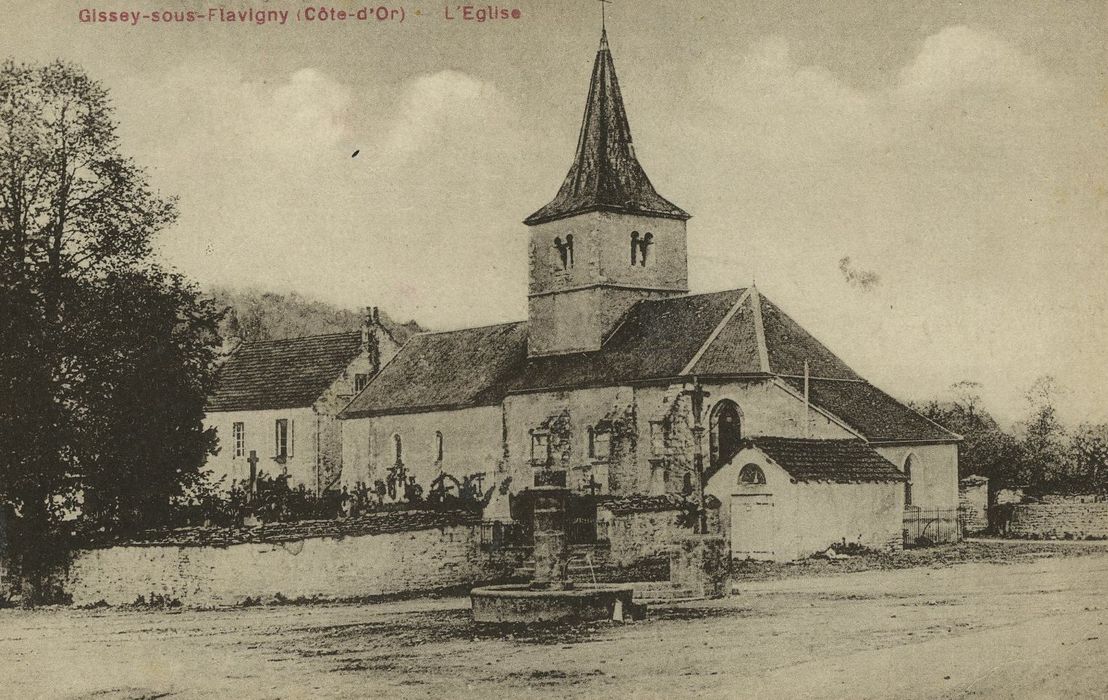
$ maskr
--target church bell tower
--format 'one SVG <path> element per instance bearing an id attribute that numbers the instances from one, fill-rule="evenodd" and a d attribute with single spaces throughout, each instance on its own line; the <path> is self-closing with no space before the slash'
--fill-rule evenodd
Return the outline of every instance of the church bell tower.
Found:
<path id="1" fill-rule="evenodd" d="M 524 220 L 530 231 L 529 260 L 529 355 L 538 356 L 597 350 L 634 303 L 643 299 L 677 296 L 687 293 L 686 222 L 691 216 L 658 194 L 635 156 L 630 130 L 605 31 L 601 34 L 574 161 L 555 199 Z"/>

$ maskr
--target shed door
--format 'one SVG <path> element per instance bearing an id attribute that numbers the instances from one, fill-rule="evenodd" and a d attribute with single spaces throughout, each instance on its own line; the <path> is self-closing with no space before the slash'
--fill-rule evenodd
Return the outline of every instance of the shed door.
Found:
<path id="1" fill-rule="evenodd" d="M 776 540 L 779 535 L 776 519 L 776 511 L 772 494 L 736 494 L 732 496 L 731 511 L 731 546 L 733 557 L 766 560 L 775 558 Z"/>

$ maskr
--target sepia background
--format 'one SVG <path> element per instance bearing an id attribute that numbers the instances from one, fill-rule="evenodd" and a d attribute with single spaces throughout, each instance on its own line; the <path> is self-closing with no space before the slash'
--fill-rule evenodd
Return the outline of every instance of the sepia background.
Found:
<path id="1" fill-rule="evenodd" d="M 1108 15 L 1104 2 L 617 2 L 608 6 L 608 30 L 638 153 L 661 193 L 690 212 L 690 282 L 693 292 L 744 286 L 752 280 L 863 375 L 905 400 L 932 399 L 957 380 L 978 381 L 991 411 L 1005 421 L 1024 412 L 1023 393 L 1038 376 L 1052 373 L 1066 391 L 1059 413 L 1070 422 L 1108 420 L 1108 234 L 1108 80 L 1105 76 Z M 522 19 L 482 23 L 445 20 L 443 3 L 407 2 L 404 24 L 122 25 L 80 24 L 77 10 L 207 8 L 191 0 L 78 3 L 71 0 L 7 0 L 0 28 L 1 53 L 30 61 L 73 60 L 106 85 L 115 99 L 124 149 L 149 168 L 153 185 L 180 198 L 181 219 L 160 241 L 163 259 L 205 284 L 295 292 L 351 308 L 373 304 L 432 328 L 444 329 L 525 318 L 525 216 L 551 197 L 570 163 L 599 29 L 599 4 L 591 0 L 519 1 Z M 290 9 L 302 2 L 233 2 L 227 8 Z"/>

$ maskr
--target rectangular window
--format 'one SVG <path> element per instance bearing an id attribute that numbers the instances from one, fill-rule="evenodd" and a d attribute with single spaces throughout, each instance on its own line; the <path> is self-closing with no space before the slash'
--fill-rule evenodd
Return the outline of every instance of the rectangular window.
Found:
<path id="1" fill-rule="evenodd" d="M 355 374 L 354 389 L 356 393 L 359 393 L 365 389 L 369 382 L 369 374 L 359 373 Z"/>
<path id="2" fill-rule="evenodd" d="M 650 434 L 651 448 L 654 455 L 663 455 L 666 451 L 666 445 L 665 422 L 657 420 L 655 421 L 650 421 Z"/>
<path id="3" fill-rule="evenodd" d="M 610 432 L 598 432 L 594 434 L 593 443 L 593 458 L 600 461 L 606 461 L 610 459 L 611 449 Z"/>
<path id="4" fill-rule="evenodd" d="M 532 436 L 531 461 L 533 466 L 546 466 L 551 463 L 550 440 L 550 436 L 545 433 L 534 433 Z"/>
<path id="5" fill-rule="evenodd" d="M 245 455 L 245 445 L 244 422 L 234 422 L 232 426 L 232 435 L 233 457 L 240 457 Z"/>
<path id="6" fill-rule="evenodd" d="M 289 456 L 289 421 L 286 419 L 277 419 L 275 422 L 275 456 L 279 458 L 285 458 Z"/>

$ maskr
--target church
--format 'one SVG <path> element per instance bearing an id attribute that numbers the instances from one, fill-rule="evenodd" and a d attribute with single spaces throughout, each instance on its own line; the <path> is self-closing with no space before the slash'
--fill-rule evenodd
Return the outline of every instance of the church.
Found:
<path id="1" fill-rule="evenodd" d="M 690 295 L 686 227 L 691 215 L 658 193 L 637 158 L 605 32 L 595 58 L 574 161 L 555 197 L 524 220 L 529 236 L 528 320 L 412 336 L 342 411 L 342 484 L 373 483 L 398 465 L 424 486 L 445 473 L 516 494 L 534 485 L 563 484 L 610 515 L 604 504 L 663 502 L 702 488 L 720 502 L 712 525 L 730 538 L 733 557 L 792 560 L 843 542 L 879 549 L 901 545 L 904 518 L 914 510 L 952 511 L 958 507 L 958 437 L 867 382 L 755 287 Z"/>

